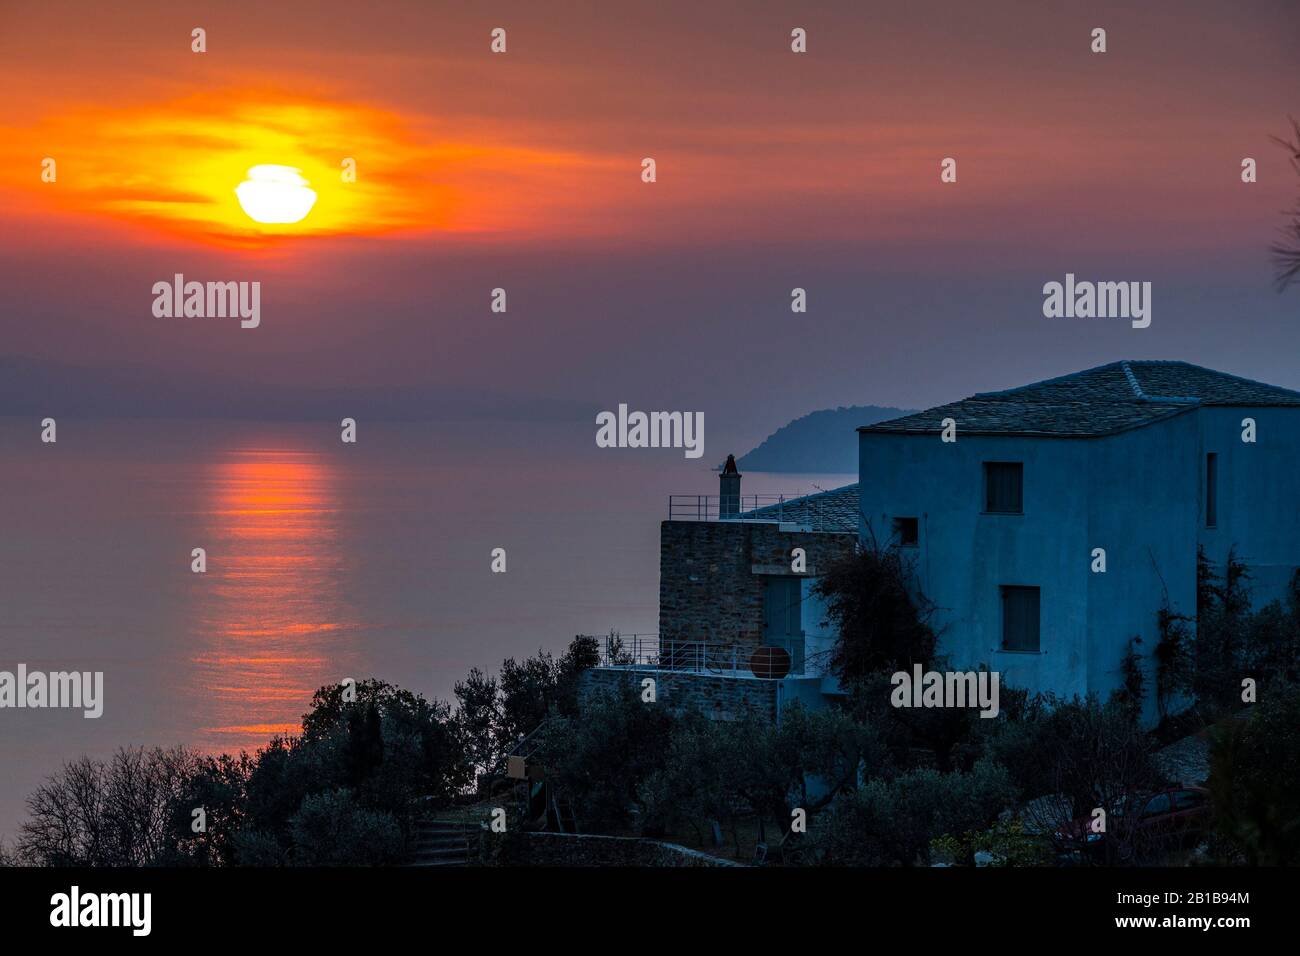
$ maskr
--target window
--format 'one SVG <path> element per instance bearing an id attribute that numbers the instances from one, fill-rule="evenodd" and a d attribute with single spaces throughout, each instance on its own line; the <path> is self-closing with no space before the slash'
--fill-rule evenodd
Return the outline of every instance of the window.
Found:
<path id="1" fill-rule="evenodd" d="M 917 517 L 895 517 L 893 521 L 893 527 L 894 539 L 899 546 L 906 547 L 917 547 L 919 540 L 919 522 Z"/>
<path id="2" fill-rule="evenodd" d="M 989 513 L 1023 513 L 1023 464 L 1018 462 L 984 462 L 985 486 L 985 511 Z"/>
<path id="3" fill-rule="evenodd" d="M 802 635 L 801 606 L 801 580 L 798 576 L 768 576 L 765 581 L 763 606 L 765 639 L 774 642 L 789 637 Z"/>
<path id="4" fill-rule="evenodd" d="M 1197 791 L 1185 790 L 1179 790 L 1174 793 L 1174 809 L 1178 811 L 1193 809 L 1202 806 L 1205 802 L 1205 795 Z"/>
<path id="5" fill-rule="evenodd" d="M 764 645 L 783 647 L 790 656 L 791 664 L 790 672 L 796 674 L 804 673 L 805 655 L 805 643 L 802 625 L 801 590 L 801 578 L 793 576 L 768 576 L 765 581 L 763 606 L 764 618 Z"/>
<path id="6" fill-rule="evenodd" d="M 1002 586 L 1003 627 L 1002 648 L 1009 651 L 1036 652 L 1040 651 L 1040 589 L 1036 587 Z"/>
<path id="7" fill-rule="evenodd" d="M 1143 809 L 1141 817 L 1149 817 L 1169 813 L 1171 810 L 1171 801 L 1168 793 L 1162 793 L 1156 795 L 1150 799 Z"/>
<path id="8" fill-rule="evenodd" d="M 1205 516 L 1206 526 L 1211 528 L 1217 526 L 1217 454 L 1209 453 L 1206 457 L 1205 506 Z"/>

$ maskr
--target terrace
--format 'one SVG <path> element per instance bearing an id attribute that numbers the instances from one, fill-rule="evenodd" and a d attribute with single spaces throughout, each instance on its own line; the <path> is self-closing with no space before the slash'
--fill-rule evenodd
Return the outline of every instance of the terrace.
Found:
<path id="1" fill-rule="evenodd" d="M 668 516 L 669 521 L 754 521 L 793 524 L 812 531 L 857 533 L 858 527 L 858 486 L 854 484 L 837 489 L 805 495 L 769 494 L 668 495 Z"/>
<path id="2" fill-rule="evenodd" d="M 805 674 L 806 663 L 803 637 L 768 640 L 761 649 L 750 643 L 685 640 L 661 641 L 659 634 L 638 634 L 622 635 L 615 633 L 600 638 L 599 667 L 632 670 L 685 672 L 744 678 L 774 679 Z M 779 654 L 759 653 L 768 649 L 778 649 L 788 655 L 789 664 L 788 671 Z"/>

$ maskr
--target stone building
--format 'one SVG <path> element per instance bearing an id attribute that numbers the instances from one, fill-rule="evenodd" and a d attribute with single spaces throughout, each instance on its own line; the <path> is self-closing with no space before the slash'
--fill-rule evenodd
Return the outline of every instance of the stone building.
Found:
<path id="1" fill-rule="evenodd" d="M 660 604 L 658 637 L 608 644 L 601 665 L 586 676 L 588 689 L 653 675 L 658 701 L 675 710 L 692 706 L 720 719 L 734 718 L 748 706 L 777 720 L 784 704 L 796 698 L 815 708 L 837 689 L 825 666 L 834 637 L 825 626 L 825 610 L 812 592 L 820 568 L 837 555 L 851 551 L 858 539 L 857 485 L 803 497 L 743 496 L 733 456 L 720 474 L 718 496 L 673 496 L 660 530 Z"/>
<path id="2" fill-rule="evenodd" d="M 1221 567 L 1231 551 L 1249 567 L 1255 605 L 1287 597 L 1300 567 L 1300 393 L 1178 361 L 1121 361 L 1061 377 L 967 399 L 859 429 L 859 483 L 791 500 L 743 496 L 733 458 L 720 475 L 719 496 L 673 496 L 660 533 L 660 633 L 653 641 L 608 649 L 602 666 L 590 672 L 589 686 L 655 674 L 661 701 L 675 708 L 693 704 L 722 718 L 751 705 L 778 719 L 785 702 L 798 699 L 817 706 L 839 690 L 824 664 L 835 637 L 822 625 L 826 614 L 810 590 L 821 566 L 856 544 L 904 550 L 917 587 L 936 608 L 941 650 L 957 669 L 989 668 L 1008 686 L 1071 697 L 1095 692 L 1103 698 L 1123 683 L 1122 660 L 1132 647 L 1151 678 L 1160 608 L 1195 615 L 1198 550 Z M 1153 693 L 1143 714 L 1149 723 L 1158 718 Z M 794 549 L 803 549 L 806 565 L 793 564 Z"/>

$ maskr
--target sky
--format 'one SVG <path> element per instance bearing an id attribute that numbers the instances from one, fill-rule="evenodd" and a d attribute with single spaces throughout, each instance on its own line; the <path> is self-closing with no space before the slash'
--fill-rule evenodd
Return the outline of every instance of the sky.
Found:
<path id="1" fill-rule="evenodd" d="M 338 389 L 389 390 L 437 415 L 473 398 L 504 414 L 547 414 L 592 429 L 589 408 L 704 411 L 711 434 L 739 452 L 796 416 L 836 404 L 923 407 L 1125 358 L 1180 358 L 1298 389 L 1294 342 L 1300 291 L 1275 292 L 1268 252 L 1300 185 L 1284 151 L 1270 141 L 1300 109 L 1300 5 L 1292 1 L 1100 3 L 838 2 L 583 3 L 100 3 L 0 0 L 0 360 L 22 358 L 73 390 L 81 372 L 261 399 L 269 419 L 285 400 Z M 1152 323 L 1043 317 L 1042 286 L 1069 273 L 1091 280 L 1152 282 Z M 261 324 L 152 315 L 154 282 L 186 279 L 261 282 Z M 233 190 L 259 162 L 298 167 L 319 196 L 299 226 L 259 227 L 242 213 Z M 186 390 L 157 390 L 184 417 Z M 807 289 L 808 312 L 791 313 L 792 288 Z M 790 51 L 792 28 L 807 30 L 807 54 Z M 1241 182 L 1242 158 L 1257 160 L 1258 182 Z M 939 181 L 943 158 L 956 158 L 957 182 Z M 507 312 L 490 311 L 491 289 L 506 289 Z M 1107 52 L 1090 51 L 1093 28 L 1107 30 Z M 490 52 L 493 28 L 506 29 L 506 53 Z M 56 159 L 57 181 L 41 182 L 43 158 Z M 206 53 L 191 52 L 193 28 L 206 30 Z M 341 181 L 342 159 L 356 160 L 356 183 Z M 656 182 L 642 182 L 643 158 L 656 160 Z"/>

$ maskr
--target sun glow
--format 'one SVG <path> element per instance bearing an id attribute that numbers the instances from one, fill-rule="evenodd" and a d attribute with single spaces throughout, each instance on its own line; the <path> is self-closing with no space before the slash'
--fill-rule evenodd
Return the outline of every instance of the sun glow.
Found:
<path id="1" fill-rule="evenodd" d="M 311 189 L 298 168 L 271 164 L 261 164 L 248 169 L 247 179 L 234 189 L 240 205 L 250 218 L 261 224 L 282 224 L 297 223 L 306 217 L 316 202 L 317 193 Z"/>
<path id="2" fill-rule="evenodd" d="M 520 147 L 484 124 L 449 137 L 428 117 L 405 115 L 368 104 L 258 88 L 230 88 L 219 94 L 121 106 L 80 106 L 50 113 L 30 127 L 0 126 L 0 187 L 12 188 L 23 205 L 115 219 L 196 240 L 230 246 L 259 247 L 307 237 L 382 235 L 410 231 L 493 235 L 553 229 L 568 222 L 576 200 L 589 201 L 593 168 L 615 180 L 605 161 L 575 153 Z M 57 157 L 57 183 L 41 183 L 32 157 Z"/>

